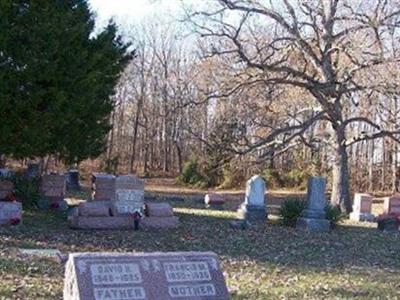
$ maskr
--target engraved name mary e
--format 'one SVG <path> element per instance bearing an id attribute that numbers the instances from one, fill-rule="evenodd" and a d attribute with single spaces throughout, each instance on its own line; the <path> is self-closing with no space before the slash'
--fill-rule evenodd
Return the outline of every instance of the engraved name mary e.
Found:
<path id="1" fill-rule="evenodd" d="M 154 300 L 165 299 L 198 299 L 221 300 L 229 298 L 224 278 L 221 272 L 217 255 L 211 252 L 173 252 L 169 253 L 119 254 L 113 253 L 79 253 L 70 255 L 66 268 L 64 291 L 64 299 L 94 299 L 98 300 L 109 299 L 119 299 L 123 300 L 144 299 Z"/>

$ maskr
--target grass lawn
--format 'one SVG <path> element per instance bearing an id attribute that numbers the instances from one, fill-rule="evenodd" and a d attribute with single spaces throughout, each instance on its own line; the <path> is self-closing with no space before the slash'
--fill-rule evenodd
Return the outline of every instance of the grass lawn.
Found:
<path id="1" fill-rule="evenodd" d="M 304 234 L 292 228 L 283 227 L 275 220 L 244 231 L 231 229 L 227 222 L 235 217 L 234 211 L 215 211 L 202 209 L 200 204 L 191 201 L 183 203 L 179 202 L 173 203 L 176 215 L 180 217 L 181 225 L 178 230 L 156 231 L 79 231 L 69 229 L 66 222 L 66 214 L 31 212 L 24 212 L 24 223 L 18 227 L 0 228 L 0 299 L 62 299 L 63 279 L 63 266 L 48 259 L 27 259 L 18 256 L 17 248 L 57 248 L 64 252 L 101 251 L 137 252 L 168 251 L 214 251 L 220 256 L 224 273 L 232 299 L 400 299 L 400 235 L 379 233 L 374 225 L 345 222 L 329 234 Z"/>

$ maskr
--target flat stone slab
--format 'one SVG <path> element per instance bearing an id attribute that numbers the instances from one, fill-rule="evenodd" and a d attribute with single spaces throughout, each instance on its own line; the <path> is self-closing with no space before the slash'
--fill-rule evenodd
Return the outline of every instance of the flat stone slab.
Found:
<path id="1" fill-rule="evenodd" d="M 60 250 L 56 249 L 26 249 L 20 248 L 19 251 L 20 255 L 28 257 L 29 257 L 49 258 L 59 263 L 65 262 L 66 260 L 66 255 L 61 252 Z"/>
<path id="2" fill-rule="evenodd" d="M 106 299 L 117 300 L 129 300 L 136 299 L 159 300 L 187 299 L 200 300 L 204 299 L 211 300 L 225 300 L 230 298 L 221 269 L 218 256 L 212 252 L 172 252 L 170 253 L 79 253 L 71 254 L 67 262 L 64 281 L 64 300 L 85 300 L 90 299 L 101 300 Z"/>
<path id="3" fill-rule="evenodd" d="M 179 218 L 177 217 L 144 217 L 140 222 L 140 226 L 145 229 L 166 229 L 177 228 L 179 225 Z"/>
<path id="4" fill-rule="evenodd" d="M 147 203 L 146 206 L 146 215 L 148 215 L 150 217 L 172 217 L 173 215 L 173 210 L 172 206 L 168 203 Z"/>

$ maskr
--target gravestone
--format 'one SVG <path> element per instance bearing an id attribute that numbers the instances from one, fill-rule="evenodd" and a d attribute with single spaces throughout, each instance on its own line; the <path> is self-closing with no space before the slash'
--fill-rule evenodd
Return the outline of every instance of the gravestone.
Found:
<path id="1" fill-rule="evenodd" d="M 5 180 L 0 178 L 0 200 L 5 200 L 13 195 L 14 190 L 14 186 L 13 182 L 9 180 Z"/>
<path id="2" fill-rule="evenodd" d="M 22 204 L 19 202 L 0 202 L 0 225 L 16 225 L 22 221 Z"/>
<path id="3" fill-rule="evenodd" d="M 71 191 L 77 191 L 81 190 L 81 187 L 79 181 L 79 171 L 74 169 L 73 170 L 69 170 L 66 175 L 67 175 L 67 189 Z"/>
<path id="4" fill-rule="evenodd" d="M 229 299 L 229 296 L 221 269 L 218 257 L 214 252 L 172 252 L 170 253 L 77 253 L 70 255 L 66 265 L 64 283 L 64 300 L 82 300 L 93 299 L 97 300 L 110 299 L 126 300 L 139 299 L 153 300 L 192 299 L 222 300 Z"/>
<path id="5" fill-rule="evenodd" d="M 243 219 L 250 222 L 265 221 L 267 217 L 267 213 L 264 200 L 265 196 L 265 192 L 266 188 L 265 183 L 261 176 L 257 175 L 247 181 L 245 199 L 241 206 L 238 210 L 238 214 L 239 218 Z"/>
<path id="6" fill-rule="evenodd" d="M 145 213 L 146 217 L 141 220 L 140 223 L 143 228 L 156 229 L 166 229 L 175 228 L 179 226 L 179 218 L 173 215 L 173 210 L 172 206 L 168 203 L 146 203 L 145 208 Z"/>
<path id="7" fill-rule="evenodd" d="M 117 177 L 115 181 L 115 198 L 113 202 L 114 210 L 113 214 L 116 215 L 127 214 L 131 214 L 138 210 L 142 211 L 144 204 L 144 180 L 143 180 L 132 175 L 123 175 Z"/>
<path id="8" fill-rule="evenodd" d="M 64 199 L 66 188 L 66 179 L 65 175 L 51 174 L 46 174 L 42 176 L 40 186 L 41 198 L 39 202 L 39 207 L 42 209 L 67 210 L 68 206 Z"/>
<path id="9" fill-rule="evenodd" d="M 98 201 L 110 200 L 114 200 L 115 196 L 115 176 L 111 174 L 97 173 L 93 173 L 92 176 L 92 199 Z"/>
<path id="10" fill-rule="evenodd" d="M 307 199 L 307 208 L 303 212 L 301 217 L 297 219 L 296 228 L 304 230 L 314 232 L 324 232 L 330 230 L 330 221 L 326 219 L 326 214 L 325 210 L 326 204 L 326 197 L 325 193 L 326 187 L 326 179 L 321 177 L 311 177 L 308 182 Z"/>
<path id="11" fill-rule="evenodd" d="M 400 195 L 398 194 L 396 195 L 392 195 L 394 196 L 384 198 L 384 213 L 389 214 L 400 214 Z"/>
<path id="12" fill-rule="evenodd" d="M 225 203 L 224 197 L 222 195 L 216 194 L 206 194 L 204 199 L 205 207 L 208 208 L 213 209 L 222 210 Z"/>
<path id="13" fill-rule="evenodd" d="M 353 210 L 350 214 L 350 219 L 354 221 L 368 221 L 372 222 L 375 217 L 372 213 L 371 215 L 372 203 L 373 198 L 371 195 L 367 194 L 360 193 L 356 193 L 354 196 L 353 206 Z"/>
<path id="14" fill-rule="evenodd" d="M 28 178 L 35 178 L 40 176 L 40 167 L 38 163 L 28 163 L 27 169 L 26 172 Z"/>
<path id="15" fill-rule="evenodd" d="M 9 177 L 13 175 L 13 171 L 7 168 L 0 168 L 0 177 L 5 178 Z"/>

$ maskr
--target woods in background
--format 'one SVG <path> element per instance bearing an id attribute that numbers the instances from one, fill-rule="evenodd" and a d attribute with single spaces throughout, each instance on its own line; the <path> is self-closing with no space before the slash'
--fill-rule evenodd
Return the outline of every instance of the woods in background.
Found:
<path id="1" fill-rule="evenodd" d="M 222 0 L 208 2 L 207 7 L 187 10 L 186 23 L 194 33 L 183 43 L 176 28 L 151 26 L 145 27 L 146 34 L 137 39 L 138 56 L 127 70 L 116 96 L 117 106 L 112 118 L 114 129 L 110 134 L 107 161 L 109 167 L 149 174 L 181 174 L 184 162 L 193 161 L 199 170 L 196 176 L 208 185 L 234 185 L 255 172 L 262 172 L 279 186 L 301 185 L 309 174 L 321 174 L 330 176 L 333 190 L 332 201 L 346 211 L 350 210 L 350 178 L 358 190 L 398 190 L 399 97 L 398 93 L 399 33 L 399 3 L 395 1 L 373 1 L 368 3 L 343 1 L 285 1 L 279 5 L 262 1 L 237 1 Z"/>

